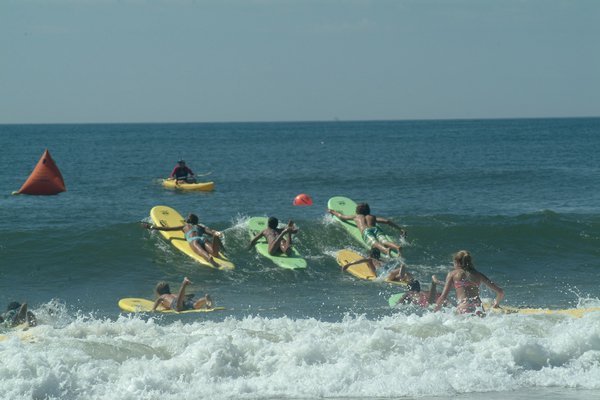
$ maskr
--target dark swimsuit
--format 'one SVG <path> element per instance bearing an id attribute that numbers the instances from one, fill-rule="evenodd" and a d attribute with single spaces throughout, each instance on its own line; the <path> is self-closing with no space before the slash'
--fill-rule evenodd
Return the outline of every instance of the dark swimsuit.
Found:
<path id="1" fill-rule="evenodd" d="M 178 310 L 181 311 L 190 310 L 194 308 L 194 302 L 190 300 L 184 300 L 183 304 L 183 308 L 182 310 Z M 177 297 L 175 297 L 171 302 L 170 307 L 172 310 L 177 311 Z"/>

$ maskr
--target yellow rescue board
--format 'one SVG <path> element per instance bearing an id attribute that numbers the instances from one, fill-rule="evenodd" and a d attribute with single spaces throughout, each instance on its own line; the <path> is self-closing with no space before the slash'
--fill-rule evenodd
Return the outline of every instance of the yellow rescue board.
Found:
<path id="1" fill-rule="evenodd" d="M 535 315 L 566 315 L 577 318 L 581 318 L 585 314 L 593 312 L 600 312 L 600 307 L 565 309 L 553 309 L 531 308 L 519 308 L 501 305 L 501 308 L 491 308 L 490 302 L 486 304 L 484 304 L 484 308 L 489 312 L 504 314 L 512 314 Z"/>
<path id="2" fill-rule="evenodd" d="M 203 265 L 213 268 L 216 268 L 203 257 L 195 252 L 186 240 L 182 229 L 175 231 L 159 231 L 165 239 L 166 239 L 176 248 Z M 175 210 L 166 206 L 156 206 L 151 209 L 150 214 L 153 224 L 157 226 L 168 227 L 180 226 L 184 225 L 184 218 Z M 234 269 L 234 264 L 229 261 L 221 252 L 218 257 L 213 258 L 219 266 L 218 269 L 223 270 L 229 270 Z"/>
<path id="3" fill-rule="evenodd" d="M 141 298 L 124 298 L 119 300 L 118 305 L 121 310 L 128 312 L 152 312 L 154 302 L 150 300 Z M 167 313 L 177 313 L 175 314 L 187 313 L 210 312 L 220 310 L 224 310 L 224 307 L 215 307 L 208 309 L 195 309 L 182 311 L 178 312 L 174 310 L 170 309 L 165 309 L 161 307 L 156 310 L 156 312 Z"/>
<path id="4" fill-rule="evenodd" d="M 12 337 L 16 337 L 22 341 L 34 342 L 32 334 L 27 330 L 31 327 L 26 322 L 19 325 L 13 327 L 3 334 L 0 334 L 0 342 L 7 340 Z"/>
<path id="5" fill-rule="evenodd" d="M 347 268 L 347 272 L 360 279 L 373 281 L 377 279 L 377 277 L 370 269 L 366 262 L 353 265 Z M 345 264 L 367 258 L 364 256 L 351 250 L 344 249 L 337 252 L 336 257 L 338 263 L 342 268 Z M 401 281 L 394 281 L 386 279 L 381 281 L 384 282 L 403 286 L 407 286 L 405 282 Z"/>
<path id="6" fill-rule="evenodd" d="M 162 182 L 163 187 L 171 189 L 174 189 L 190 191 L 214 191 L 214 182 L 208 182 L 188 183 L 184 181 L 178 181 L 174 179 L 164 179 Z"/>

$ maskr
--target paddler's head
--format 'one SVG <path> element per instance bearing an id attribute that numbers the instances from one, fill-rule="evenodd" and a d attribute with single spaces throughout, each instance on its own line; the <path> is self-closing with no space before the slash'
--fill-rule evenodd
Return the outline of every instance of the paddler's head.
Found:
<path id="1" fill-rule="evenodd" d="M 365 216 L 370 214 L 370 208 L 368 204 L 369 203 L 361 203 L 356 206 L 356 214 L 359 215 L 365 215 Z"/>
<path id="2" fill-rule="evenodd" d="M 165 294 L 171 294 L 170 287 L 168 283 L 163 281 L 160 281 L 156 286 L 155 290 L 158 296 Z"/>
<path id="3" fill-rule="evenodd" d="M 269 217 L 268 220 L 268 227 L 272 229 L 276 229 L 278 226 L 279 222 L 277 218 L 273 217 Z"/>
<path id="4" fill-rule="evenodd" d="M 462 250 L 454 254 L 453 260 L 455 268 L 460 268 L 466 271 L 470 271 L 474 270 L 474 266 L 472 260 L 471 254 L 467 250 Z"/>
<path id="5" fill-rule="evenodd" d="M 181 159 L 177 162 L 178 164 L 178 165 L 182 167 L 185 166 L 186 163 L 185 162 L 183 159 Z"/>
<path id="6" fill-rule="evenodd" d="M 421 291 L 420 282 L 417 280 L 412 280 L 408 282 L 408 290 L 410 291 L 417 292 L 417 293 Z"/>
<path id="7" fill-rule="evenodd" d="M 191 224 L 193 225 L 198 224 L 199 220 L 198 216 L 194 214 L 189 214 L 186 220 L 186 223 Z"/>

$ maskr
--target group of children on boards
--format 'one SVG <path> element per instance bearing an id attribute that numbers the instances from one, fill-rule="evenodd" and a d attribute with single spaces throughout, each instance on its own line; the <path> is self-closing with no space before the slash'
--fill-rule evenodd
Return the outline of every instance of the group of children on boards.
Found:
<path id="1" fill-rule="evenodd" d="M 222 241 L 223 233 L 200 223 L 197 215 L 191 213 L 186 217 L 184 225 L 172 227 L 165 227 L 144 223 L 143 226 L 151 230 L 172 231 L 183 230 L 185 238 L 193 251 L 201 256 L 214 266 L 219 267 L 214 257 L 218 257 L 219 253 L 223 248 Z M 185 297 L 185 288 L 191 283 L 187 277 L 184 279 L 177 295 L 171 293 L 169 286 L 166 282 L 159 282 L 155 289 L 158 297 L 153 308 L 154 312 L 159 306 L 177 311 L 182 311 L 191 309 L 212 308 L 213 302 L 209 295 L 205 295 L 203 299 L 196 301 Z M 284 229 L 278 228 L 279 222 L 277 218 L 270 217 L 267 224 L 267 228 L 255 236 L 249 246 L 250 250 L 262 236 L 267 239 L 268 249 L 270 255 L 290 254 L 292 243 L 292 234 L 299 232 L 291 220 Z"/>
<path id="2" fill-rule="evenodd" d="M 497 308 L 504 295 L 503 290 L 486 276 L 475 269 L 470 252 L 464 250 L 457 252 L 453 257 L 454 268 L 447 276 L 444 283 L 433 274 L 429 291 L 422 291 L 420 283 L 407 271 L 404 264 L 392 269 L 386 268 L 389 263 L 394 262 L 394 257 L 385 263 L 381 258 L 381 253 L 391 257 L 393 250 L 400 256 L 401 246 L 388 238 L 377 224 L 385 224 L 400 230 L 402 236 L 406 235 L 405 230 L 389 219 L 372 215 L 368 203 L 357 204 L 355 215 L 344 215 L 337 211 L 328 209 L 329 213 L 342 220 L 353 220 L 360 231 L 363 239 L 371 248 L 368 257 L 343 265 L 343 271 L 356 264 L 366 263 L 375 275 L 387 280 L 405 282 L 407 291 L 401 299 L 401 303 L 410 303 L 426 307 L 435 304 L 436 311 L 446 304 L 450 289 L 455 288 L 457 301 L 456 308 L 458 313 L 484 315 L 483 305 L 479 293 L 479 286 L 483 283 L 497 294 L 491 307 Z M 171 231 L 182 230 L 188 243 L 193 250 L 213 265 L 218 266 L 214 259 L 223 248 L 222 242 L 223 234 L 200 223 L 196 214 L 189 214 L 184 225 L 169 228 L 144 224 L 147 229 Z M 252 248 L 260 238 L 266 238 L 268 245 L 268 251 L 270 255 L 291 254 L 292 234 L 299 232 L 292 220 L 283 228 L 279 228 L 278 218 L 270 217 L 266 229 L 256 235 L 251 241 L 248 248 Z M 189 309 L 209 308 L 213 306 L 212 299 L 207 294 L 202 299 L 195 301 L 185 296 L 185 288 L 191 283 L 186 276 L 177 295 L 172 294 L 167 283 L 161 281 L 156 287 L 157 300 L 154 305 L 154 310 L 160 306 L 177 311 Z M 188 179 L 193 173 L 181 159 L 171 175 L 174 179 Z M 437 293 L 437 285 L 444 285 L 441 295 Z"/>
<path id="3" fill-rule="evenodd" d="M 368 257 L 354 261 L 342 266 L 343 271 L 359 263 L 366 263 L 376 276 L 391 281 L 400 281 L 406 284 L 407 292 L 400 298 L 400 303 L 406 304 L 410 303 L 425 307 L 435 304 L 436 311 L 446 304 L 451 287 L 455 288 L 457 301 L 456 308 L 458 313 L 465 314 L 485 315 L 479 292 L 479 286 L 483 283 L 497 294 L 491 307 L 497 308 L 504 295 L 503 290 L 486 276 L 474 268 L 471 255 L 468 251 L 462 250 L 456 253 L 453 258 L 454 269 L 448 274 L 444 283 L 433 274 L 429 291 L 422 291 L 420 283 L 406 270 L 406 266 L 402 264 L 397 268 L 389 269 L 385 266 L 394 260 L 384 262 L 381 258 L 382 252 L 389 256 L 394 249 L 400 256 L 401 246 L 390 241 L 377 224 L 386 224 L 400 230 L 403 237 L 407 234 L 403 229 L 388 219 L 372 215 L 368 203 L 357 204 L 355 215 L 344 215 L 337 211 L 328 208 L 328 212 L 342 220 L 353 220 L 360 231 L 363 239 L 371 248 Z M 444 284 L 441 294 L 436 293 L 439 284 Z"/>
<path id="4" fill-rule="evenodd" d="M 354 264 L 366 263 L 375 275 L 387 280 L 405 282 L 407 290 L 399 302 L 406 304 L 410 303 L 425 307 L 435 304 L 436 311 L 446 304 L 450 290 L 454 287 L 457 300 L 456 309 L 458 313 L 465 314 L 485 315 L 478 287 L 483 283 L 497 294 L 491 307 L 497 308 L 504 296 L 503 290 L 485 275 L 475 269 L 470 252 L 462 250 L 453 255 L 453 270 L 448 273 L 444 283 L 433 274 L 429 291 L 422 291 L 420 282 L 407 271 L 404 264 L 390 269 L 386 266 L 395 260 L 385 261 L 381 260 L 381 253 L 391 257 L 393 250 L 400 255 L 401 245 L 390 241 L 377 224 L 385 224 L 400 230 L 402 236 L 406 235 L 405 230 L 389 219 L 373 215 L 367 203 L 357 204 L 355 215 L 345 215 L 328 208 L 329 213 L 342 220 L 353 220 L 360 231 L 363 239 L 371 248 L 367 257 L 341 266 L 344 271 Z M 223 248 L 223 233 L 200 223 L 197 215 L 189 214 L 183 225 L 174 227 L 162 227 L 144 223 L 147 229 L 170 231 L 182 230 L 191 248 L 214 266 L 219 267 L 214 259 Z M 187 276 L 183 281 L 177 294 L 172 294 L 168 282 L 159 282 L 155 289 L 157 297 L 152 310 L 160 307 L 177 311 L 193 309 L 211 308 L 215 305 L 209 294 L 197 300 L 185 293 L 186 287 L 191 283 Z M 291 254 L 292 234 L 298 233 L 298 229 L 291 220 L 284 228 L 279 228 L 278 218 L 269 217 L 266 229 L 256 235 L 251 241 L 248 248 L 252 248 L 260 238 L 266 238 L 268 245 L 268 251 L 270 255 Z M 12 301 L 8 306 L 6 312 L 0 315 L 0 326 L 11 328 L 26 322 L 31 327 L 38 324 L 34 314 L 27 309 L 27 305 Z M 194 173 L 186 164 L 184 160 L 179 160 L 170 177 L 174 179 L 191 182 L 195 180 Z M 441 295 L 437 293 L 437 285 L 444 285 Z"/>
<path id="5" fill-rule="evenodd" d="M 150 230 L 173 231 L 182 230 L 186 240 L 193 251 L 202 257 L 215 267 L 220 267 L 215 259 L 223 248 L 223 233 L 200 223 L 197 215 L 189 214 L 186 218 L 183 225 L 171 227 L 165 227 L 144 223 L 143 226 Z M 186 287 L 192 282 L 185 276 L 177 295 L 172 294 L 167 282 L 159 282 L 154 290 L 158 297 L 153 306 L 153 311 L 160 307 L 180 311 L 213 307 L 213 302 L 209 295 L 205 295 L 202 299 L 195 301 L 185 294 Z M 267 224 L 267 228 L 258 234 L 251 241 L 249 248 L 253 247 L 262 236 L 267 240 L 269 254 L 273 255 L 284 254 L 290 254 L 292 243 L 292 234 L 299 232 L 292 221 L 289 221 L 286 227 L 282 229 L 278 228 L 279 222 L 277 218 L 270 217 Z M 171 173 L 170 178 L 189 182 L 194 179 L 194 174 L 190 168 L 186 166 L 185 161 L 179 160 L 177 165 Z"/>

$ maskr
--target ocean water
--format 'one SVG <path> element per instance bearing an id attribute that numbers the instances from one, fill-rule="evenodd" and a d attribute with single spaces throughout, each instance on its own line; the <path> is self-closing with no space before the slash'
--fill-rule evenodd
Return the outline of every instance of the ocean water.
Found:
<path id="1" fill-rule="evenodd" d="M 546 308 L 600 307 L 600 119 L 573 119 L 203 124 L 0 125 L 0 308 L 12 300 L 27 302 L 42 324 L 25 332 L 5 332 L 0 345 L 0 399 L 169 399 L 192 398 L 227 399 L 505 399 L 586 399 L 600 397 L 600 313 L 590 313 L 579 319 L 562 316 L 491 315 L 483 319 L 405 307 L 391 309 L 386 301 L 398 289 L 387 284 L 360 281 L 340 271 L 333 255 L 342 247 L 363 251 L 325 212 L 328 198 L 339 195 L 370 203 L 373 213 L 391 218 L 409 229 L 404 256 L 410 271 L 426 284 L 434 273 L 443 280 L 456 250 L 471 250 L 477 268 L 505 289 L 507 305 Z M 168 205 L 183 213 L 196 212 L 203 223 L 223 231 L 229 258 L 237 265 L 234 271 L 218 271 L 203 267 L 171 247 L 160 235 L 140 227 L 154 205 Z M 246 248 L 250 238 L 244 223 L 256 215 L 293 219 L 300 228 L 296 246 L 309 262 L 306 271 L 284 271 Z M 174 290 L 186 275 L 192 280 L 191 293 L 210 293 L 226 310 L 212 313 L 176 315 L 136 315 L 120 313 L 116 303 L 123 297 L 153 297 L 154 284 L 166 279 Z M 68 191 L 55 196 L 13 196 L 48 147 L 64 177 Z M 211 193 L 182 193 L 163 189 L 160 183 L 180 157 L 217 187 Z M 291 200 L 301 192 L 313 197 L 313 207 L 294 207 Z"/>

